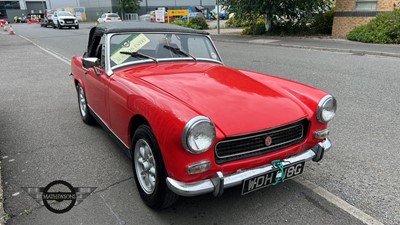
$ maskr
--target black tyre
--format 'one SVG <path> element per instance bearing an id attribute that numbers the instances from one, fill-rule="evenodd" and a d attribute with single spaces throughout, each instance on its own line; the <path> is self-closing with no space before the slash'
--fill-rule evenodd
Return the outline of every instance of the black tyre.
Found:
<path id="1" fill-rule="evenodd" d="M 52 25 L 53 29 L 56 29 L 56 25 L 54 24 Z"/>
<path id="2" fill-rule="evenodd" d="M 79 25 L 77 25 L 76 24 L 75 29 L 79 29 Z"/>
<path id="3" fill-rule="evenodd" d="M 58 29 L 62 29 L 62 26 L 58 23 L 57 22 L 57 27 Z"/>
<path id="4" fill-rule="evenodd" d="M 167 175 L 161 152 L 151 129 L 148 125 L 141 125 L 135 132 L 132 141 L 132 156 L 134 176 L 137 188 L 142 199 L 150 208 L 157 209 L 167 208 L 177 201 L 179 196 L 174 193 L 167 187 L 166 180 Z"/>
<path id="5" fill-rule="evenodd" d="M 86 98 L 85 93 L 80 83 L 78 83 L 76 87 L 77 88 L 78 100 L 80 114 L 82 119 L 84 123 L 91 125 L 95 124 L 95 120 L 91 114 L 90 113 Z"/>

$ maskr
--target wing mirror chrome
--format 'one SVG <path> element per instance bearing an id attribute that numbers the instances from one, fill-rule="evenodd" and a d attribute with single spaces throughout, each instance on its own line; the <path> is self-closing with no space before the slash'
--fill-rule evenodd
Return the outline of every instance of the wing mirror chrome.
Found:
<path id="1" fill-rule="evenodd" d="M 96 68 L 100 65 L 99 60 L 98 58 L 94 57 L 89 57 L 87 58 L 82 58 L 82 66 L 86 69 L 93 68 L 94 71 L 96 75 L 100 75 L 100 72 L 98 68 Z"/>

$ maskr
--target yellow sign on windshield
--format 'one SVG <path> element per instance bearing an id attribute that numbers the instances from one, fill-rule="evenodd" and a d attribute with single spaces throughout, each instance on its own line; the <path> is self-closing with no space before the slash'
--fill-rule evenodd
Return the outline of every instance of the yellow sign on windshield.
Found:
<path id="1" fill-rule="evenodd" d="M 121 47 L 111 55 L 111 60 L 118 65 L 118 64 L 122 64 L 125 61 L 131 56 L 129 55 L 119 53 L 122 51 L 129 52 L 136 52 L 146 45 L 146 44 L 150 42 L 150 41 L 144 34 L 140 34 L 138 35 L 133 35 L 125 40 L 122 44 L 121 42 Z"/>

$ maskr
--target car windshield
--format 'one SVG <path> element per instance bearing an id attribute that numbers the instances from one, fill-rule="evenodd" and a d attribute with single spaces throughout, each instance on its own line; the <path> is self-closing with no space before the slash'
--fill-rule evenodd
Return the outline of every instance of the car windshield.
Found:
<path id="1" fill-rule="evenodd" d="M 108 17 L 120 17 L 116 14 L 108 14 Z"/>
<path id="2" fill-rule="evenodd" d="M 116 34 L 111 37 L 110 46 L 110 58 L 111 67 L 117 67 L 121 65 L 150 59 L 150 57 L 160 61 L 167 60 L 202 60 L 221 61 L 217 52 L 209 38 L 203 35 L 187 34 L 161 33 L 131 33 L 129 34 Z M 138 57 L 137 54 L 130 55 L 126 53 L 128 52 L 132 53 L 136 52 L 149 57 Z"/>
<path id="3" fill-rule="evenodd" d="M 58 16 L 74 16 L 69 12 L 60 12 L 59 11 Z"/>

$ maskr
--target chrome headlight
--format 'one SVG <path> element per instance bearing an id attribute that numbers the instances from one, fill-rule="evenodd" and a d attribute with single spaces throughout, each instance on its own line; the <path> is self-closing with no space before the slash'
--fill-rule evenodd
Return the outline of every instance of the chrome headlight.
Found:
<path id="1" fill-rule="evenodd" d="M 332 120 L 334 117 L 336 113 L 336 111 L 337 105 L 336 100 L 333 96 L 329 95 L 327 95 L 321 99 L 318 105 L 317 113 L 317 117 L 318 121 L 322 123 L 326 123 Z"/>
<path id="2" fill-rule="evenodd" d="M 183 132 L 182 137 L 182 143 L 184 148 L 190 152 L 194 154 L 198 154 L 207 151 L 212 145 L 215 139 L 216 134 L 215 133 L 215 128 L 212 122 L 209 118 L 202 116 L 197 116 L 190 120 L 186 125 Z"/>

